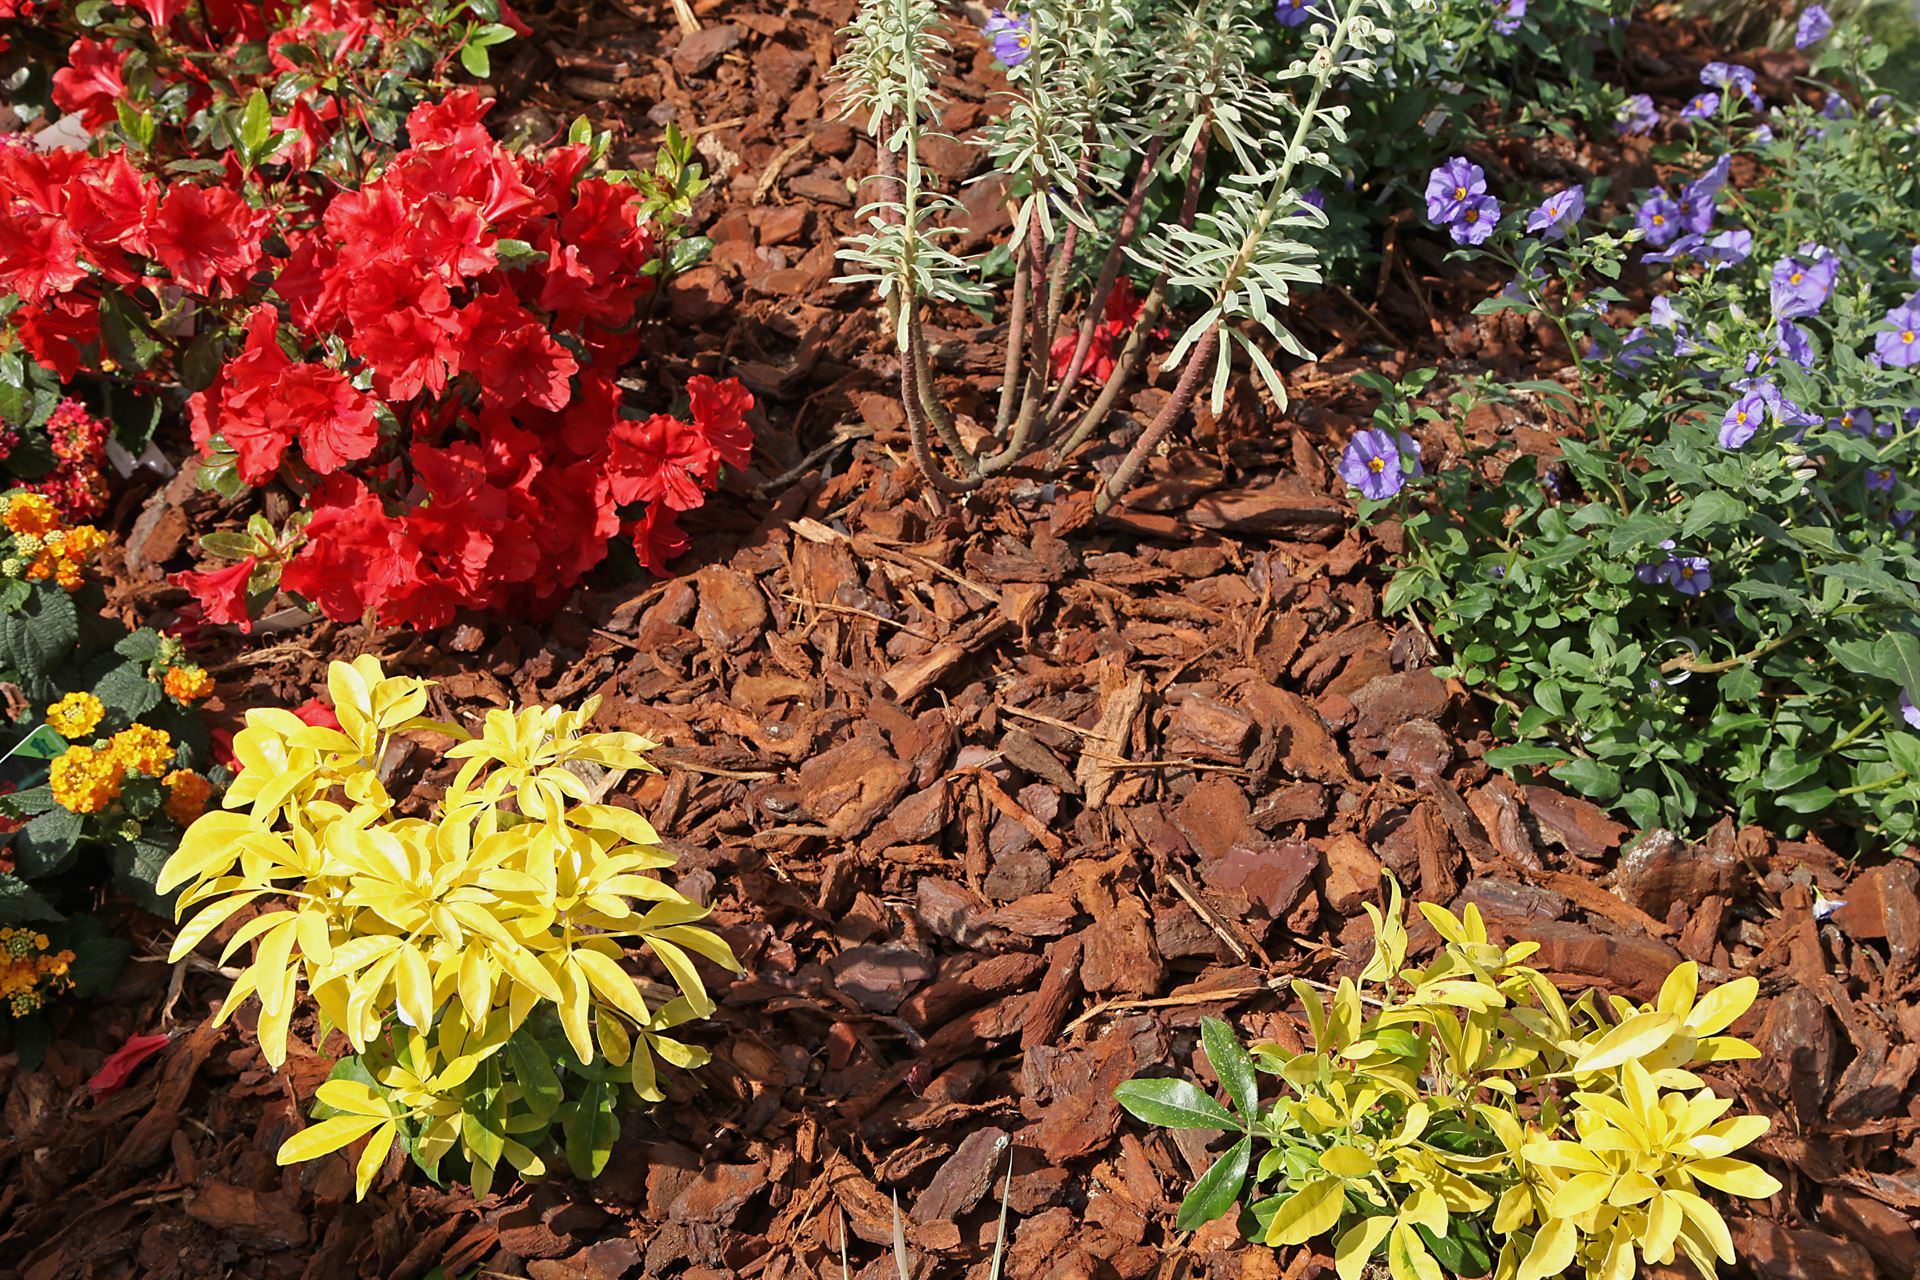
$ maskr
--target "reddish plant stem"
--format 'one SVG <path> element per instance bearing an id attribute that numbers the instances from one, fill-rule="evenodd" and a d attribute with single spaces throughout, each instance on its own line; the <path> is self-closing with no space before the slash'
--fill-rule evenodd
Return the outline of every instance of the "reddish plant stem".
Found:
<path id="1" fill-rule="evenodd" d="M 1136 441 L 1114 474 L 1095 496 L 1095 512 L 1104 515 L 1133 484 L 1150 457 L 1175 424 L 1183 418 L 1194 400 L 1219 342 L 1219 329 L 1217 323 L 1209 328 L 1190 353 L 1181 377 L 1170 399 L 1155 419 Z"/>
<path id="2" fill-rule="evenodd" d="M 957 479 L 947 474 L 931 451 L 929 416 L 921 382 L 926 365 L 922 339 L 917 321 L 917 309 L 912 301 L 906 301 L 909 311 L 907 332 L 909 348 L 901 360 L 901 399 L 908 422 L 911 447 L 915 461 L 931 485 L 942 494 L 956 496 L 970 492 L 981 484 L 979 477 Z"/>

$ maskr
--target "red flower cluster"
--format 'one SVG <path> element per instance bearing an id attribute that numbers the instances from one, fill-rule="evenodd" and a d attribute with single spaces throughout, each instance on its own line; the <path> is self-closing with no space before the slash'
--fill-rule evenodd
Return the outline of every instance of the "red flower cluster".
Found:
<path id="1" fill-rule="evenodd" d="M 1103 385 L 1111 378 L 1120 352 L 1133 329 L 1143 305 L 1131 281 L 1123 276 L 1108 294 L 1101 322 L 1095 327 L 1082 368 L 1085 377 L 1095 384 Z M 1063 379 L 1069 370 L 1077 343 L 1078 333 L 1068 331 L 1055 339 L 1050 351 L 1053 377 Z"/>
<path id="2" fill-rule="evenodd" d="M 552 603 L 604 557 L 608 540 L 622 530 L 621 508 L 645 502 L 645 513 L 629 527 L 641 562 L 658 571 L 684 545 L 673 516 L 702 504 L 724 465 L 745 466 L 753 443 L 743 417 L 753 399 L 737 382 L 692 381 L 690 425 L 665 416 L 624 420 L 617 372 L 638 353 L 637 313 L 658 248 L 630 189 L 582 173 L 588 149 L 569 145 L 531 161 L 500 149 L 479 123 L 489 104 L 467 90 L 411 113 L 410 146 L 363 188 L 335 196 L 314 228 L 285 232 L 286 256 L 261 259 L 260 227 L 231 212 L 214 229 L 197 219 L 189 259 L 197 292 L 213 292 L 262 260 L 287 311 L 262 303 L 248 315 L 244 348 L 189 405 L 195 440 L 208 454 L 224 442 L 243 481 L 257 486 L 281 474 L 309 484 L 307 543 L 285 566 L 279 581 L 339 620 L 375 613 L 383 622 L 441 626 L 457 608 L 528 609 Z M 181 577 L 214 622 L 243 620 L 250 567 Z"/>
<path id="3" fill-rule="evenodd" d="M 46 495 L 69 522 L 83 523 L 105 512 L 108 496 L 104 470 L 108 424 L 92 415 L 81 402 L 66 398 L 56 406 L 45 425 L 56 461 L 53 469 L 42 479 L 18 487 Z"/>

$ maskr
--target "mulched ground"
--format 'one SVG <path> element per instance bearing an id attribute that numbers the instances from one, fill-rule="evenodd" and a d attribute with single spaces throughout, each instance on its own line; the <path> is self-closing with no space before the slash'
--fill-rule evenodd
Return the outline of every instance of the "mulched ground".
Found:
<path id="1" fill-rule="evenodd" d="M 227 707 L 303 701 L 329 658 L 371 651 L 440 680 L 446 711 L 603 695 L 603 723 L 653 735 L 665 770 L 632 790 L 681 858 L 680 888 L 708 902 L 751 974 L 725 987 L 707 1071 L 668 1079 L 671 1104 L 631 1116 L 603 1179 L 512 1188 L 483 1201 L 428 1186 L 396 1154 L 362 1205 L 342 1156 L 282 1171 L 271 1157 L 329 1064 L 306 1039 L 279 1076 L 266 1069 L 246 1029 L 206 1025 L 223 985 L 207 963 L 169 971 L 162 923 L 130 914 L 138 958 L 105 1006 L 70 1011 L 42 1072 L 0 1057 L 0 1277 L 422 1277 L 430 1272 L 564 1278 L 838 1277 L 887 1275 L 895 1196 L 922 1275 L 984 1275 L 1006 1152 L 1012 1149 L 1011 1280 L 1197 1276 L 1299 1280 L 1332 1272 L 1324 1257 L 1234 1244 L 1230 1226 L 1174 1233 L 1170 1207 L 1211 1157 L 1198 1139 L 1150 1134 L 1119 1112 L 1112 1086 L 1139 1072 L 1205 1072 L 1198 1018 L 1228 1015 L 1250 1034 L 1297 1042 L 1286 981 L 1355 972 L 1370 944 L 1361 910 L 1385 865 L 1421 898 L 1476 903 L 1501 932 L 1540 940 L 1539 965 L 1566 983 L 1646 997 L 1683 956 L 1714 982 L 1752 973 L 1763 996 L 1741 1026 L 1764 1056 L 1720 1077 L 1742 1104 L 1779 1120 L 1759 1149 L 1788 1189 L 1733 1226 L 1751 1277 L 1911 1277 L 1920 1248 L 1920 1099 L 1920 875 L 1910 860 L 1851 867 L 1822 846 L 1723 825 L 1699 846 L 1656 837 L 1623 854 L 1624 828 L 1587 803 L 1490 773 L 1482 708 L 1433 672 L 1425 636 L 1378 613 L 1395 528 L 1357 531 L 1329 464 L 1368 407 L 1344 375 L 1439 361 L 1451 372 L 1553 363 L 1536 334 L 1459 317 L 1490 282 L 1461 279 L 1415 227 L 1401 227 L 1371 307 L 1325 292 L 1306 304 L 1306 336 L 1329 357 L 1297 379 L 1291 415 L 1268 424 L 1250 394 L 1166 459 L 1118 519 L 1092 524 L 1072 493 L 1015 478 L 964 506 L 936 508 L 908 466 L 887 348 L 863 293 L 831 282 L 870 149 L 822 106 L 823 78 L 851 4 L 693 3 L 701 29 L 683 33 L 671 5 L 617 1 L 546 11 L 501 86 L 534 128 L 587 111 L 645 156 L 669 120 L 694 130 L 717 184 L 698 213 L 716 254 L 671 290 L 650 375 L 739 374 L 761 398 L 757 469 L 709 511 L 683 578 L 591 591 L 541 625 L 473 621 L 428 638 L 320 624 L 233 649 L 219 672 Z M 164 607 L 189 534 L 228 517 L 181 482 L 122 504 L 129 545 L 118 597 L 130 612 Z M 939 336 L 939 365 L 955 397 L 981 394 L 998 348 L 962 318 Z M 121 1093 L 96 1103 L 84 1081 L 128 1035 L 158 1030 L 176 1040 Z M 1617 75 L 1637 88 L 1685 90 L 1687 32 L 1666 27 Z M 977 120 L 990 75 L 985 54 L 963 47 L 948 124 Z M 1475 419 L 1475 435 L 1549 451 L 1554 423 L 1505 412 Z M 417 751 L 385 761 L 393 786 L 425 806 L 447 775 Z M 1503 149 L 1487 158 L 1547 174 L 1594 168 L 1595 157 Z M 1604 157 L 1629 175 L 1645 171 L 1644 150 Z M 992 232 L 992 199 L 978 198 L 976 240 Z M 1150 417 L 1165 387 L 1141 390 L 1132 407 Z M 1815 890 L 1847 905 L 1817 920 Z"/>

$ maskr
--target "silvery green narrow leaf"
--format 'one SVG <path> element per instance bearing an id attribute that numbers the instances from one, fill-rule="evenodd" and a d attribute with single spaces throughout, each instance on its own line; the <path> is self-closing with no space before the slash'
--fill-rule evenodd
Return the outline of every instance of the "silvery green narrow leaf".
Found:
<path id="1" fill-rule="evenodd" d="M 1241 335 L 1237 335 L 1244 346 L 1255 368 L 1274 395 L 1277 411 L 1284 412 L 1288 406 L 1289 400 L 1283 381 L 1275 368 L 1256 343 Z"/>
<path id="2" fill-rule="evenodd" d="M 1251 1160 L 1252 1136 L 1244 1136 L 1216 1160 L 1182 1200 L 1176 1220 L 1176 1228 L 1182 1231 L 1191 1231 L 1224 1215 L 1236 1204 L 1244 1187 Z"/>
<path id="3" fill-rule="evenodd" d="M 1216 345 L 1214 374 L 1210 402 L 1213 413 L 1217 416 L 1224 410 L 1226 391 L 1232 369 L 1232 353 L 1233 343 L 1229 341 L 1221 341 Z"/>

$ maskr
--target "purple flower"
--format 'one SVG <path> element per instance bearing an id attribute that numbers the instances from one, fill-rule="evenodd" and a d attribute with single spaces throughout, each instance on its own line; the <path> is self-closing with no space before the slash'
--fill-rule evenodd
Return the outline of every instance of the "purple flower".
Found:
<path id="1" fill-rule="evenodd" d="M 1730 177 L 1731 167 L 1731 157 L 1723 154 L 1712 163 L 1700 176 L 1684 188 L 1684 199 L 1692 199 L 1699 195 L 1716 196 L 1726 185 Z"/>
<path id="2" fill-rule="evenodd" d="M 1920 280 L 1920 245 L 1916 245 L 1910 255 L 1910 277 Z"/>
<path id="3" fill-rule="evenodd" d="M 1752 233 L 1743 229 L 1722 232 L 1708 240 L 1701 256 L 1705 261 L 1725 265 L 1732 265 L 1743 261 L 1751 254 L 1753 241 Z"/>
<path id="4" fill-rule="evenodd" d="M 1718 436 L 1721 447 L 1729 449 L 1740 449 L 1750 442 L 1761 426 L 1765 424 L 1771 405 L 1763 391 L 1756 390 L 1748 392 L 1733 403 L 1725 413 Z"/>
<path id="5" fill-rule="evenodd" d="M 1275 11 L 1277 19 L 1281 25 L 1291 28 L 1304 24 L 1312 15 L 1311 4 L 1306 0 L 1276 0 Z"/>
<path id="6" fill-rule="evenodd" d="M 1920 707 L 1917 707 L 1911 695 L 1903 689 L 1899 699 L 1899 707 L 1902 718 L 1912 728 L 1920 731 Z"/>
<path id="7" fill-rule="evenodd" d="M 1809 338 L 1802 328 L 1789 319 L 1781 319 L 1778 326 L 1778 348 L 1784 358 L 1805 369 L 1813 368 L 1813 352 Z"/>
<path id="8" fill-rule="evenodd" d="M 1511 35 L 1518 31 L 1527 12 L 1527 0 L 1505 0 L 1504 14 L 1493 23 L 1493 29 L 1501 35 Z"/>
<path id="9" fill-rule="evenodd" d="M 1763 123 L 1755 128 L 1752 135 L 1752 140 L 1755 145 L 1764 145 L 1773 142 L 1775 136 L 1770 126 Z"/>
<path id="10" fill-rule="evenodd" d="M 1687 121 L 1711 121 L 1720 110 L 1720 94 L 1694 94 L 1685 106 L 1680 108 L 1680 119 Z"/>
<path id="11" fill-rule="evenodd" d="M 1779 260 L 1772 269 L 1771 300 L 1774 314 L 1782 318 L 1799 318 L 1816 314 L 1832 292 L 1838 274 L 1838 258 L 1820 245 L 1803 245 L 1798 254 Z"/>
<path id="12" fill-rule="evenodd" d="M 1344 452 L 1337 469 L 1340 476 L 1369 499 L 1377 501 L 1392 497 L 1404 488 L 1405 474 L 1402 452 L 1413 452 L 1417 471 L 1418 444 L 1403 434 L 1397 441 L 1393 435 L 1382 429 L 1366 429 L 1355 434 Z"/>
<path id="13" fill-rule="evenodd" d="M 1453 239 L 1458 244 L 1478 245 L 1485 242 L 1493 233 L 1501 217 L 1501 206 L 1493 197 L 1485 195 L 1471 196 L 1461 207 L 1456 219 L 1448 226 Z"/>
<path id="14" fill-rule="evenodd" d="M 995 57 L 1010 69 L 1022 65 L 1030 56 L 1034 23 L 1030 16 L 1011 17 L 1002 9 L 996 8 L 983 28 L 983 33 L 990 41 Z"/>
<path id="15" fill-rule="evenodd" d="M 1874 352 L 1881 364 L 1904 369 L 1920 365 L 1920 293 L 1887 312 L 1882 320 L 1891 328 L 1876 335 Z"/>
<path id="16" fill-rule="evenodd" d="M 1809 6 L 1800 16 L 1795 35 L 1795 48 L 1803 50 L 1825 39 L 1834 29 L 1833 20 L 1823 6 L 1817 3 Z"/>
<path id="17" fill-rule="evenodd" d="M 1852 433 L 1868 439 L 1878 438 L 1883 439 L 1893 436 L 1894 430 L 1890 423 L 1883 426 L 1877 424 L 1871 411 L 1863 406 L 1845 410 L 1838 422 Z"/>
<path id="18" fill-rule="evenodd" d="M 1655 187 L 1640 205 L 1636 213 L 1636 223 L 1648 244 L 1662 247 L 1679 234 L 1682 226 L 1680 206 L 1667 193 L 1664 187 Z"/>
<path id="19" fill-rule="evenodd" d="M 1663 250 L 1647 252 L 1644 256 L 1644 261 L 1651 263 L 1669 263 L 1694 253 L 1704 241 L 1704 237 L 1697 234 L 1687 234 L 1676 239 Z"/>
<path id="20" fill-rule="evenodd" d="M 1709 119 L 1716 115 L 1720 106 L 1720 94 L 1712 92 L 1705 92 L 1692 98 L 1680 113 L 1681 118 L 1701 120 Z"/>
<path id="21" fill-rule="evenodd" d="M 1443 225 L 1455 220 L 1462 205 L 1472 197 L 1486 194 L 1487 187 L 1484 169 L 1462 156 L 1454 156 L 1432 170 L 1425 191 L 1428 217 L 1433 223 Z"/>
<path id="22" fill-rule="evenodd" d="M 1703 85 L 1729 93 L 1735 93 L 1757 106 L 1760 100 L 1755 90 L 1756 77 L 1754 72 L 1747 67 L 1715 61 L 1705 65 L 1700 74 L 1700 80 Z"/>
<path id="23" fill-rule="evenodd" d="M 1664 560 L 1643 563 L 1637 566 L 1635 571 L 1636 577 L 1642 584 L 1653 585 L 1664 583 L 1671 584 L 1672 571 L 1676 561 L 1672 556 Z M 1659 544 L 1661 549 L 1670 551 L 1675 548 L 1674 540 L 1666 539 Z"/>
<path id="24" fill-rule="evenodd" d="M 1704 556 L 1675 557 L 1671 563 L 1671 584 L 1684 595 L 1698 596 L 1712 586 L 1710 561 Z"/>
<path id="25" fill-rule="evenodd" d="M 1865 474 L 1865 486 L 1868 490 L 1891 492 L 1895 486 L 1895 473 L 1891 467 L 1868 468 Z"/>
<path id="26" fill-rule="evenodd" d="M 1839 93 L 1830 91 L 1824 100 L 1821 115 L 1830 120 L 1838 120 L 1852 118 L 1853 112 L 1851 104 Z"/>
<path id="27" fill-rule="evenodd" d="M 1616 111 L 1616 129 L 1623 134 L 1638 136 L 1647 134 L 1658 123 L 1659 113 L 1650 94 L 1638 94 L 1627 97 Z"/>
<path id="28" fill-rule="evenodd" d="M 1561 239 L 1568 230 L 1574 227 L 1585 212 L 1586 202 L 1583 187 L 1567 187 L 1549 197 L 1528 216 L 1525 229 L 1531 232 L 1544 232 L 1543 239 L 1549 242 Z"/>
<path id="29" fill-rule="evenodd" d="M 1613 357 L 1614 363 L 1625 375 L 1637 374 L 1648 360 L 1660 354 L 1660 343 L 1652 332 L 1643 326 L 1635 326 L 1624 336 L 1620 347 Z"/>

